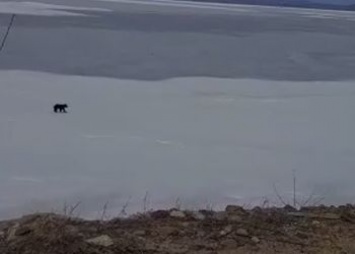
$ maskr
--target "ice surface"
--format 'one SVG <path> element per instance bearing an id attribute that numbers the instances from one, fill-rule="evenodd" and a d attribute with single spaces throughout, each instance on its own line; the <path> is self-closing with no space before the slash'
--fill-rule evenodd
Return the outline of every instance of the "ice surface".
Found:
<path id="1" fill-rule="evenodd" d="M 46 3 L 10 3 L 28 9 L 39 6 L 53 6 L 43 10 L 68 12 L 79 16 L 59 16 L 17 15 L 5 48 L 1 53 L 0 70 L 24 70 L 88 76 L 97 76 L 138 80 L 162 80 L 171 78 L 203 76 L 208 77 L 306 81 L 338 81 L 355 79 L 355 29 L 354 12 L 332 12 L 328 11 L 239 6 L 222 10 L 208 4 L 196 4 L 200 6 L 207 6 L 208 9 L 188 7 L 180 8 L 155 2 L 141 1 L 118 2 L 79 0 L 41 0 Z M 9 21 L 9 14 L 0 14 L 0 34 L 4 34 Z M 192 3 L 172 2 L 176 4 L 190 6 Z M 111 12 L 98 11 L 103 9 Z M 59 6 L 64 6 L 62 11 Z"/>
<path id="2" fill-rule="evenodd" d="M 144 195 L 148 193 L 149 207 L 165 207 L 174 205 L 177 199 L 187 208 L 205 207 L 212 204 L 218 207 L 233 201 L 245 204 L 262 202 L 263 197 L 274 199 L 273 184 L 287 200 L 292 190 L 292 174 L 296 172 L 298 196 L 302 200 L 312 193 L 326 198 L 326 202 L 352 201 L 355 157 L 355 123 L 353 111 L 355 104 L 355 87 L 352 82 L 280 82 L 256 80 L 205 78 L 182 78 L 151 82 L 88 77 L 57 75 L 45 73 L 18 71 L 1 71 L 0 75 L 1 81 L 0 106 L 0 159 L 1 163 L 0 194 L 0 217 L 14 216 L 24 212 L 50 210 L 61 211 L 65 202 L 72 204 L 81 200 L 81 216 L 95 217 L 104 204 L 108 201 L 111 215 L 117 214 L 124 204 L 129 200 L 128 212 L 142 211 Z M 69 114 L 52 114 L 52 105 L 57 102 L 69 103 Z"/>
<path id="3" fill-rule="evenodd" d="M 84 14 L 72 12 L 70 11 L 109 11 L 108 9 L 83 7 L 77 7 L 62 5 L 49 4 L 34 2 L 29 2 L 0 1 L 0 13 L 7 14 L 31 15 L 50 16 L 84 16 Z"/>

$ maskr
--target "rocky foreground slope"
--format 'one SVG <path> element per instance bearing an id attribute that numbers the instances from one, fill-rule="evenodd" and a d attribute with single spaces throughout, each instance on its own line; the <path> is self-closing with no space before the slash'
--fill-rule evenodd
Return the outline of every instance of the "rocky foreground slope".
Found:
<path id="1" fill-rule="evenodd" d="M 218 212 L 203 210 L 197 212 L 174 210 L 161 210 L 133 216 L 127 219 L 115 219 L 108 221 L 90 221 L 54 214 L 34 214 L 16 220 L 1 222 L 0 227 L 0 254 L 116 254 L 131 253 L 135 254 L 162 253 L 230 254 L 247 253 L 320 253 L 324 254 L 333 253 L 351 254 L 355 252 L 355 207 L 351 205 L 336 207 L 310 207 L 296 210 L 289 206 L 282 208 L 255 208 L 247 211 L 241 207 L 229 205 L 223 212 Z"/>

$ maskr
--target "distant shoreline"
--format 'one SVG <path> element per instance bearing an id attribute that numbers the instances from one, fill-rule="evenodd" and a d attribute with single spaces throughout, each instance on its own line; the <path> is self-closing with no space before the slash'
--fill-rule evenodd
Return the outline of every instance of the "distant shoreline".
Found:
<path id="1" fill-rule="evenodd" d="M 262 6 L 285 7 L 303 8 L 310 9 L 332 10 L 351 11 L 355 11 L 355 4 L 347 5 L 326 4 L 307 2 L 300 3 L 295 1 L 270 0 L 262 1 L 264 0 L 176 0 L 179 1 L 197 2 L 212 3 L 237 4 L 252 5 Z"/>

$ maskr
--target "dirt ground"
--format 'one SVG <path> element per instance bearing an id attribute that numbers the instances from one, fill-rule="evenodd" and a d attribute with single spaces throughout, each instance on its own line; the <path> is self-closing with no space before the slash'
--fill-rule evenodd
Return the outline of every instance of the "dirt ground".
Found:
<path id="1" fill-rule="evenodd" d="M 62 215 L 50 214 L 36 214 L 25 216 L 19 219 L 0 222 L 0 254 L 117 254 L 130 253 L 134 254 L 167 253 L 224 254 L 257 253 L 263 254 L 276 253 L 290 254 L 295 253 L 315 253 L 328 254 L 332 253 L 355 254 L 355 206 L 349 205 L 336 207 L 332 206 L 305 207 L 297 210 L 289 206 L 282 208 L 262 208 L 256 207 L 250 210 L 246 210 L 239 206 L 229 205 L 225 210 L 217 212 L 208 210 L 195 211 L 161 210 L 135 215 L 124 219 L 118 218 L 107 221 L 89 221 Z"/>

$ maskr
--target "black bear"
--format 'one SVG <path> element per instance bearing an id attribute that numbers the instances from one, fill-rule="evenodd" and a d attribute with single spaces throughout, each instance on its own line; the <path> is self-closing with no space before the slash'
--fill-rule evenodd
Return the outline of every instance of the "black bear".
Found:
<path id="1" fill-rule="evenodd" d="M 68 105 L 66 104 L 55 104 L 53 107 L 53 111 L 56 113 L 67 113 L 66 108 L 68 108 Z"/>

